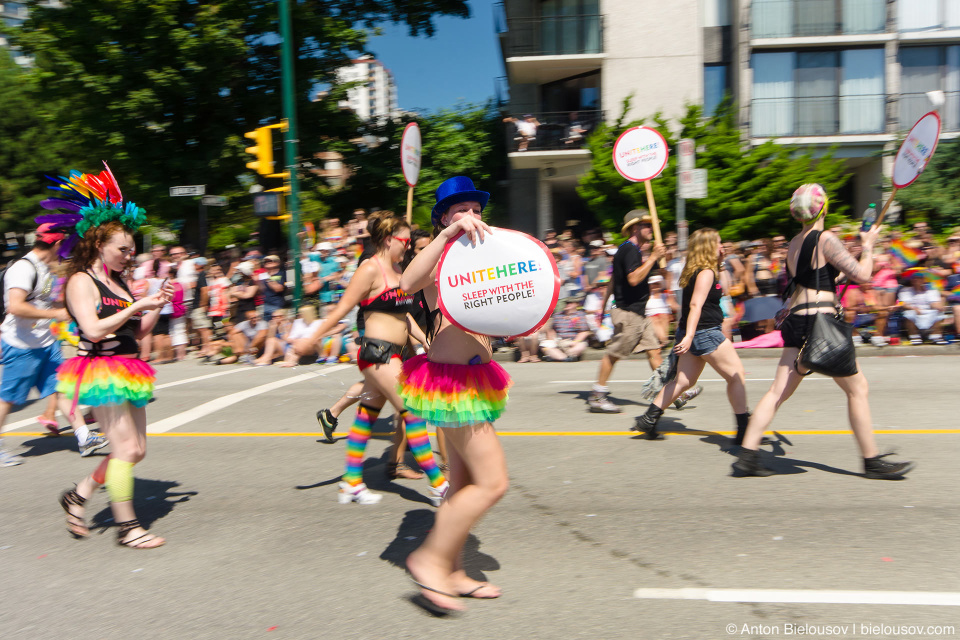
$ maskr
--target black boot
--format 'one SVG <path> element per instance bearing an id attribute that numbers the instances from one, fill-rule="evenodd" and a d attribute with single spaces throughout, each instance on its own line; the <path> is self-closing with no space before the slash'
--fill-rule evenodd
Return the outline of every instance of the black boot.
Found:
<path id="1" fill-rule="evenodd" d="M 631 430 L 643 433 L 648 440 L 662 440 L 666 437 L 656 429 L 657 425 L 664 410 L 652 403 L 651 403 L 644 415 L 636 418 L 635 423 Z"/>
<path id="2" fill-rule="evenodd" d="M 889 462 L 881 459 L 892 454 L 884 454 L 871 458 L 864 458 L 864 463 L 865 477 L 871 479 L 879 479 L 898 480 L 903 479 L 904 474 L 908 473 L 914 466 L 912 462 Z"/>
<path id="3" fill-rule="evenodd" d="M 761 463 L 759 451 L 741 448 L 737 461 L 732 466 L 734 471 L 734 475 L 742 477 L 745 476 L 756 476 L 765 477 L 775 474 L 773 470 L 766 467 Z"/>
<path id="4" fill-rule="evenodd" d="M 748 411 L 743 413 L 735 415 L 737 426 L 737 433 L 733 443 L 737 446 L 742 446 L 744 437 L 745 436 L 751 413 Z"/>

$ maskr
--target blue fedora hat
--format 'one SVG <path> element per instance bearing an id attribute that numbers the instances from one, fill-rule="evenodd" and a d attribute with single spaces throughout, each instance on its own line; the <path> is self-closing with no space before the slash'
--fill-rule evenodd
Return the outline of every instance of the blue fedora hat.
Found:
<path id="1" fill-rule="evenodd" d="M 435 227 L 440 224 L 440 219 L 449 207 L 460 202 L 475 201 L 480 203 L 482 211 L 486 205 L 490 196 L 489 192 L 477 191 L 471 179 L 461 176 L 457 176 L 444 181 L 438 188 L 435 195 L 437 201 L 432 210 L 431 220 Z"/>

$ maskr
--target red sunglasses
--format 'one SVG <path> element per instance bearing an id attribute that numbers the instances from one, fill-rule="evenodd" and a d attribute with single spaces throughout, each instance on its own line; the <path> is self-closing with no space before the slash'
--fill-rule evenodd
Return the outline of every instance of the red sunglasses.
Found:
<path id="1" fill-rule="evenodd" d="M 411 239 L 409 238 L 403 238 L 395 236 L 391 236 L 393 239 L 399 241 L 403 243 L 405 247 L 409 246 Z"/>

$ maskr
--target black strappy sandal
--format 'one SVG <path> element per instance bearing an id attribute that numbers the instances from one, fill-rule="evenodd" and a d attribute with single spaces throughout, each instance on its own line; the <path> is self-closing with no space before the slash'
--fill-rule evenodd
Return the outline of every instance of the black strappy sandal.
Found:
<path id="1" fill-rule="evenodd" d="M 436 617 L 444 617 L 457 615 L 461 613 L 461 610 L 444 607 L 434 602 L 421 593 L 410 598 L 411 602 Z M 422 589 L 436 593 L 451 598 L 458 598 L 458 595 L 448 593 L 428 586 L 419 582 L 411 577 L 411 579 L 416 586 Z"/>
<path id="2" fill-rule="evenodd" d="M 118 545 L 134 549 L 150 549 L 157 548 L 164 545 L 165 541 L 160 544 L 155 546 L 145 547 L 141 545 L 159 537 L 147 531 L 143 534 L 130 540 L 124 541 L 124 537 L 131 531 L 142 526 L 136 518 L 128 521 L 117 523 L 118 528 L 117 539 Z"/>
<path id="3" fill-rule="evenodd" d="M 87 499 L 78 494 L 74 488 L 63 492 L 60 496 L 59 503 L 67 515 L 67 531 L 76 539 L 83 539 L 89 536 L 89 530 L 82 516 L 77 516 L 70 511 L 70 507 L 75 506 L 83 507 Z M 80 533 L 75 530 L 81 528 L 85 529 L 87 533 Z"/>

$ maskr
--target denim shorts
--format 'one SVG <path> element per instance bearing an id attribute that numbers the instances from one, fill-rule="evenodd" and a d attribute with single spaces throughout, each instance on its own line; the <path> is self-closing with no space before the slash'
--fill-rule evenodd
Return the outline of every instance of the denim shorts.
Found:
<path id="1" fill-rule="evenodd" d="M 56 391 L 57 381 L 57 369 L 64 361 L 58 340 L 47 347 L 34 349 L 19 349 L 6 343 L 2 343 L 2 358 L 0 362 L 3 366 L 2 377 L 0 381 L 0 399 L 13 405 L 23 405 L 27 400 L 31 388 L 36 387 L 40 393 L 41 398 L 47 397 Z"/>
<path id="2" fill-rule="evenodd" d="M 690 351 L 694 356 L 702 356 L 711 354 L 721 345 L 726 338 L 722 332 L 720 326 L 697 330 L 694 335 Z M 675 339 L 677 343 L 681 342 L 685 336 L 685 331 L 682 329 L 678 329 Z"/>

